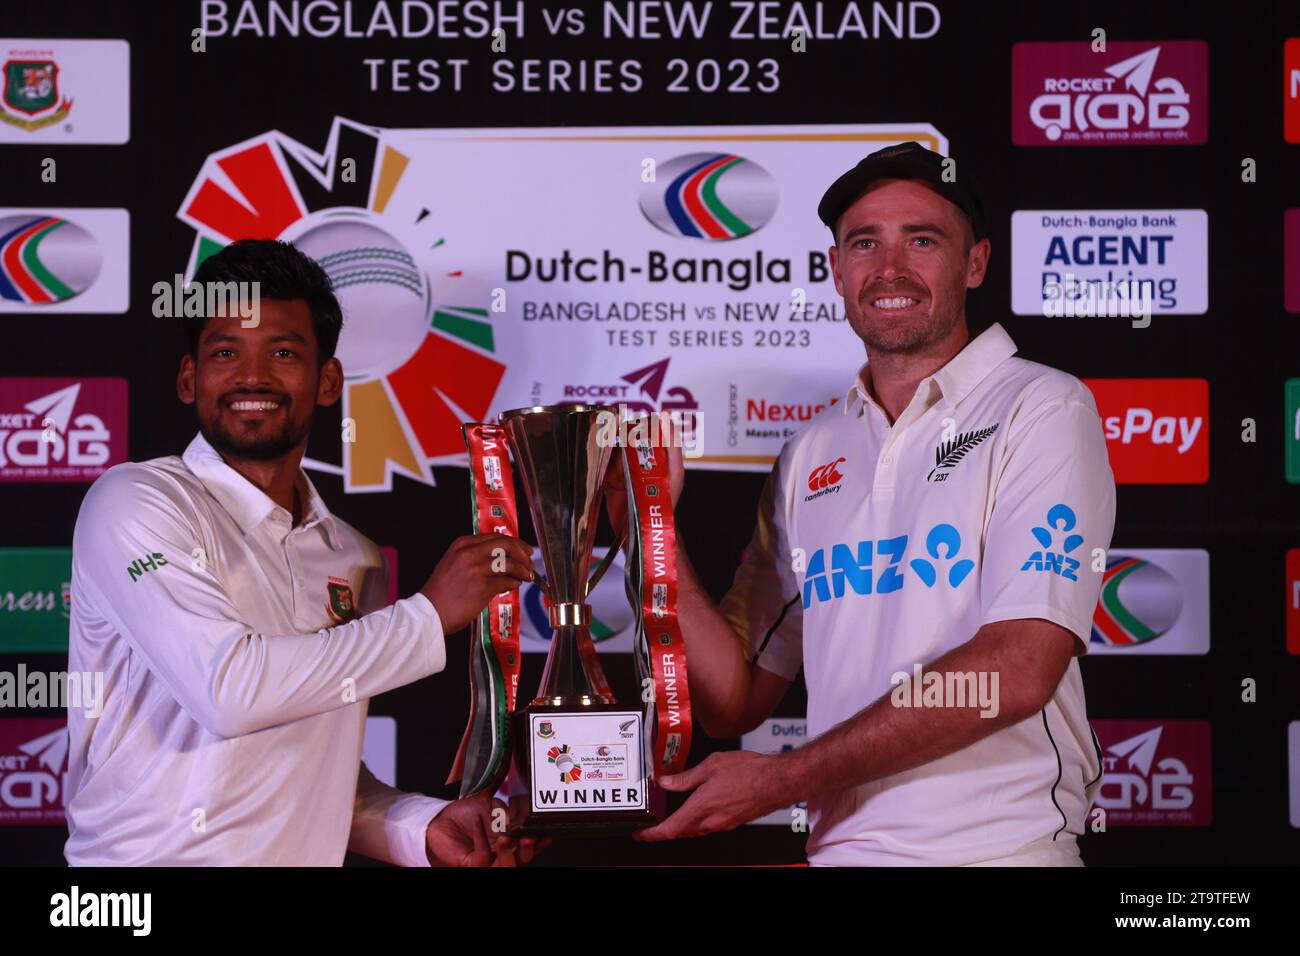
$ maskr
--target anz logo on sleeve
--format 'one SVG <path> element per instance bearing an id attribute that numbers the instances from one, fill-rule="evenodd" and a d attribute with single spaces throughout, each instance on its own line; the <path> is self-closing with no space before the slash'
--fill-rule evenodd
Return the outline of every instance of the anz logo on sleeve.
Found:
<path id="1" fill-rule="evenodd" d="M 1046 527 L 1036 526 L 1030 530 L 1040 549 L 1032 551 L 1020 568 L 1020 572 L 1047 572 L 1071 581 L 1078 581 L 1076 573 L 1080 565 L 1079 560 L 1068 556 L 1078 549 L 1084 540 L 1082 534 L 1072 533 L 1077 523 L 1075 512 L 1067 505 L 1059 503 L 1047 510 Z M 1052 548 L 1058 531 L 1063 537 L 1058 550 Z"/>
<path id="2" fill-rule="evenodd" d="M 840 599 L 850 591 L 856 595 L 886 594 L 902 590 L 909 574 L 927 588 L 959 589 L 975 569 L 975 560 L 962 554 L 963 539 L 956 527 L 948 523 L 937 523 L 924 535 L 924 554 L 906 561 L 909 535 L 873 540 L 859 540 L 856 544 L 840 543 L 811 552 L 804 570 L 802 605 L 805 609 L 815 604 Z M 1067 580 L 1077 581 L 1078 560 L 1069 556 L 1083 544 L 1083 536 L 1072 532 L 1078 522 L 1074 511 L 1065 504 L 1056 504 L 1047 511 L 1046 527 L 1035 526 L 1030 531 L 1040 548 L 1031 552 L 1020 568 L 1020 572 L 1043 572 L 1055 574 Z M 1063 536 L 1057 548 L 1052 548 L 1058 535 Z"/>

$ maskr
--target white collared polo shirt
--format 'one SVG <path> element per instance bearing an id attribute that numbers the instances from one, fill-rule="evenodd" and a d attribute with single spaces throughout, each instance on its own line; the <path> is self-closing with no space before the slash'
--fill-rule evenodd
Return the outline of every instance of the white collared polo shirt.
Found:
<path id="1" fill-rule="evenodd" d="M 816 737 L 890 693 L 901 678 L 971 639 L 983 624 L 1014 619 L 1047 619 L 1074 633 L 1084 654 L 1114 523 L 1115 488 L 1094 397 L 1075 377 L 1014 356 L 1015 344 L 995 323 L 920 386 L 893 426 L 866 388 L 867 364 L 843 401 L 824 410 L 783 448 L 763 494 L 756 531 L 721 609 L 737 631 L 747 636 L 758 666 L 791 680 L 803 667 L 808 693 L 808 735 Z M 1073 658 L 1053 697 L 1042 711 L 948 756 L 810 804 L 809 861 L 833 865 L 971 865 L 1055 845 L 1071 856 L 1101 774 L 1100 751 L 1088 724 L 1078 663 Z"/>
<path id="2" fill-rule="evenodd" d="M 396 791 L 378 782 L 361 763 L 368 697 L 440 671 L 446 660 L 441 623 L 431 603 L 419 593 L 386 608 L 383 556 L 372 542 L 329 512 L 304 473 L 297 484 L 305 515 L 296 527 L 290 514 L 226 464 L 200 435 L 179 455 L 113 467 L 94 483 L 83 502 L 74 532 L 69 667 L 106 675 L 102 715 L 70 707 L 66 858 L 74 865 L 340 865 L 348 848 L 405 865 L 426 865 L 425 828 L 447 801 Z"/>

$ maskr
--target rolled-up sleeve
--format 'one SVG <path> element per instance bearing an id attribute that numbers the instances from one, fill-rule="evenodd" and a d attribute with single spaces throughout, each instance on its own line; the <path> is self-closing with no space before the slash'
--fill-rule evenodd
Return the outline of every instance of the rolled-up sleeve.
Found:
<path id="1" fill-rule="evenodd" d="M 401 866 L 418 867 L 431 865 L 427 851 L 427 830 L 430 823 L 451 802 L 415 793 L 408 793 L 383 784 L 361 763 L 349 841 L 349 850 L 371 858 Z"/>

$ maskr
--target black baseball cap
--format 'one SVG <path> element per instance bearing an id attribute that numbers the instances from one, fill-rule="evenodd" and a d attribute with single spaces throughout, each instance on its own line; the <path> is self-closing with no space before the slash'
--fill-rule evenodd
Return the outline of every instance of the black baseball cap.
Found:
<path id="1" fill-rule="evenodd" d="M 950 182 L 943 179 L 945 157 L 912 141 L 883 148 L 866 156 L 852 169 L 842 175 L 827 189 L 818 206 L 818 216 L 834 233 L 837 220 L 875 181 L 892 178 L 921 180 L 964 212 L 970 220 L 976 241 L 986 237 L 983 208 L 975 194 L 967 185 L 965 176 Z"/>

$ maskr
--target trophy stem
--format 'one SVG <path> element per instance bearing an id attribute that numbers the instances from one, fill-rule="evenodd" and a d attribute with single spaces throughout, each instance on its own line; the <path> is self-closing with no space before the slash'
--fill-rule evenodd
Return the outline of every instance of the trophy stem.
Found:
<path id="1" fill-rule="evenodd" d="M 581 640 L 591 641 L 586 628 L 578 626 L 562 626 L 555 628 L 538 694 L 532 701 L 532 705 L 579 706 L 616 703 L 611 695 L 603 694 L 597 689 L 607 685 L 603 673 L 593 653 L 587 661 L 581 651 Z"/>

